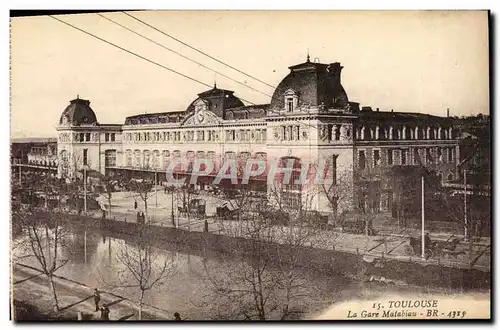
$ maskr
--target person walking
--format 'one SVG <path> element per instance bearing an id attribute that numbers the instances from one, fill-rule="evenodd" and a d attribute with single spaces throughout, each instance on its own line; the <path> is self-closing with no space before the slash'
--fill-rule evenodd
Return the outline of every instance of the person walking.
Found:
<path id="1" fill-rule="evenodd" d="M 138 205 L 137 200 L 134 200 L 134 209 L 135 211 L 138 207 Z"/>
<path id="2" fill-rule="evenodd" d="M 110 311 L 107 305 L 104 305 L 103 310 L 102 316 L 102 320 L 107 320 L 107 321 L 111 320 L 109 318 Z"/>
<path id="3" fill-rule="evenodd" d="M 93 298 L 94 297 L 95 306 L 95 310 L 96 312 L 99 311 L 99 304 L 100 300 L 101 296 L 100 298 L 100 293 L 96 287 L 94 290 Z"/>
<path id="4" fill-rule="evenodd" d="M 175 312 L 174 315 L 174 320 L 179 321 L 181 321 L 182 320 L 179 313 L 177 312 Z"/>

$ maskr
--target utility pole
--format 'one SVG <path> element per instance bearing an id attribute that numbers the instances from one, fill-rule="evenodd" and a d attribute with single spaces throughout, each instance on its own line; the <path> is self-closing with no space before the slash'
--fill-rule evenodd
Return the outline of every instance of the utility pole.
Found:
<path id="1" fill-rule="evenodd" d="M 157 180 L 157 173 L 155 168 L 155 195 L 156 203 L 156 207 L 158 207 L 158 200 L 157 185 L 158 181 Z"/>
<path id="2" fill-rule="evenodd" d="M 87 264 L 87 238 L 86 229 L 84 232 L 84 263 Z"/>
<path id="3" fill-rule="evenodd" d="M 422 255 L 422 259 L 425 259 L 425 221 L 424 194 L 424 177 L 422 174 L 421 185 L 421 196 L 421 206 L 422 222 L 421 226 L 422 242 L 422 249 L 421 253 Z"/>
<path id="4" fill-rule="evenodd" d="M 466 241 L 468 237 L 468 231 L 467 226 L 468 228 L 467 209 L 467 190 L 466 175 L 466 171 L 464 168 L 464 237 Z"/>
<path id="5" fill-rule="evenodd" d="M 85 165 L 83 169 L 84 171 L 84 211 L 86 214 L 87 210 L 87 202 L 86 193 L 87 189 L 86 184 L 87 184 L 86 173 L 86 167 Z"/>
<path id="6" fill-rule="evenodd" d="M 174 193 L 175 189 L 172 189 L 171 200 L 171 215 L 172 223 L 175 229 L 175 226 L 176 228 L 174 213 Z"/>

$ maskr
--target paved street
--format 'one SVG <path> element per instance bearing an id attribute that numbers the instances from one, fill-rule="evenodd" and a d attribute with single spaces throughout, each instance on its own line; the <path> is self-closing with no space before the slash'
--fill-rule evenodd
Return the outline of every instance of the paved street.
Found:
<path id="1" fill-rule="evenodd" d="M 367 260 L 381 257 L 430 264 L 440 264 L 463 268 L 467 268 L 471 259 L 476 259 L 474 267 L 486 270 L 490 270 L 490 238 L 484 238 L 477 244 L 473 245 L 472 258 L 469 257 L 467 244 L 459 244 L 455 252 L 444 253 L 437 257 L 430 258 L 426 261 L 421 260 L 419 250 L 412 254 L 408 253 L 409 243 L 408 234 L 418 237 L 419 232 L 413 231 L 395 233 L 377 229 L 382 234 L 378 236 L 368 236 L 343 233 L 339 229 L 333 230 L 315 230 L 313 234 L 308 234 L 306 244 L 325 249 L 334 249 L 347 252 L 363 254 Z M 169 194 L 159 188 L 156 196 L 154 192 L 150 193 L 148 200 L 148 216 L 158 225 L 172 227 L 171 211 L 172 207 L 172 195 L 174 199 L 174 211 L 176 226 L 183 229 L 194 231 L 204 231 L 204 219 L 187 218 L 178 214 L 177 207 L 181 205 L 182 197 L 179 193 Z M 248 222 L 228 221 L 220 221 L 214 217 L 216 208 L 225 201 L 221 199 L 203 192 L 199 195 L 192 195 L 191 198 L 202 198 L 206 200 L 207 219 L 209 231 L 213 233 L 234 236 L 246 236 L 250 228 Z M 137 210 L 134 210 L 134 199 L 138 204 L 138 210 L 144 211 L 144 202 L 137 194 L 130 192 L 115 192 L 112 199 L 111 217 L 121 221 L 136 222 Z M 280 226 L 273 226 L 269 239 L 281 243 L 287 243 L 283 240 L 289 233 L 289 228 Z M 432 241 L 438 240 L 445 241 L 452 235 L 444 233 L 431 233 Z M 107 198 L 103 194 L 101 198 L 107 206 Z M 100 217 L 100 213 L 96 211 L 95 216 Z M 454 238 L 461 238 L 455 234 Z"/>

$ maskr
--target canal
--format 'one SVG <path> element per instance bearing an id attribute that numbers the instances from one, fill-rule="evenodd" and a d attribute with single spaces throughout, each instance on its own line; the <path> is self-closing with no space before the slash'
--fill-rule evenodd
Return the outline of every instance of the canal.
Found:
<path id="1" fill-rule="evenodd" d="M 241 292 L 247 292 L 252 286 L 246 275 L 253 273 L 255 261 L 229 259 L 221 255 L 200 256 L 200 254 L 180 253 L 156 243 L 152 255 L 157 269 L 166 263 L 170 270 L 169 275 L 160 281 L 145 295 L 144 302 L 172 313 L 178 312 L 184 317 L 190 319 L 228 319 L 243 318 L 241 310 L 251 310 L 252 299 L 239 299 Z M 288 318 L 310 318 L 336 303 L 354 299 L 375 299 L 384 295 L 399 294 L 397 295 L 437 293 L 435 289 L 391 285 L 375 282 L 356 281 L 342 276 L 322 273 L 308 269 L 300 268 L 284 270 L 279 265 L 265 265 L 266 269 L 262 269 L 265 299 L 270 312 L 266 313 L 267 319 L 279 319 L 285 306 L 285 301 L 289 301 L 286 310 L 298 312 L 289 314 Z M 133 287 L 124 287 L 123 284 L 137 283 L 122 262 L 124 251 L 133 251 L 137 249 L 137 242 L 122 236 L 102 232 L 98 229 L 87 229 L 72 226 L 68 228 L 58 252 L 60 259 L 69 261 L 55 274 L 126 297 L 133 301 L 139 301 L 140 290 Z M 14 245 L 13 255 L 23 255 L 22 249 L 27 249 L 26 244 Z M 41 268 L 35 258 L 23 258 L 22 262 L 31 266 Z M 289 279 L 288 286 L 284 287 L 283 278 Z M 14 242 L 27 238 L 22 236 Z"/>

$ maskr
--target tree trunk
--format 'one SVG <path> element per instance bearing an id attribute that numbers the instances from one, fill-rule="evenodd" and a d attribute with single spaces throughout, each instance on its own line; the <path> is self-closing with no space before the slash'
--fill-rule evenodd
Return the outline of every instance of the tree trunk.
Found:
<path id="1" fill-rule="evenodd" d="M 54 311 L 57 312 L 59 311 L 58 299 L 54 281 L 53 282 L 53 277 L 52 275 L 48 275 L 49 286 L 51 291 L 53 295 L 53 297 Z"/>
<path id="2" fill-rule="evenodd" d="M 141 291 L 141 294 L 139 302 L 139 314 L 138 319 L 141 320 L 142 320 L 142 313 L 143 305 L 144 291 Z"/>
<path id="3" fill-rule="evenodd" d="M 109 212 L 108 216 L 109 214 L 109 219 L 111 219 L 111 197 L 110 195 L 108 201 L 109 208 Z"/>

